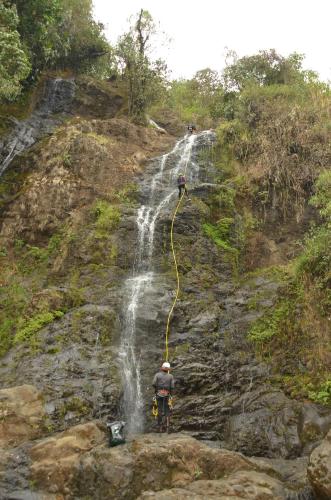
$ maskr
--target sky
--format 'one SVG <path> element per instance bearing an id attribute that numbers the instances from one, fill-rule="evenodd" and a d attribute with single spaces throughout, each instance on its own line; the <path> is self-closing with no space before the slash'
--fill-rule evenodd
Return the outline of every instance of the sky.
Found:
<path id="1" fill-rule="evenodd" d="M 239 56 L 251 55 L 260 50 L 274 48 L 281 54 L 286 56 L 293 52 L 305 53 L 306 57 L 304 67 L 318 72 L 322 80 L 331 80 L 331 38 L 330 34 L 331 0 L 148 0 L 93 0 L 95 18 L 105 24 L 107 37 L 111 43 L 115 43 L 118 37 L 129 28 L 128 19 L 142 8 L 148 10 L 160 27 L 160 31 L 165 32 L 167 36 L 156 40 L 155 57 L 161 57 L 165 59 L 171 71 L 172 78 L 191 78 L 198 70 L 209 67 L 220 72 L 224 66 L 227 49 L 235 50 Z"/>

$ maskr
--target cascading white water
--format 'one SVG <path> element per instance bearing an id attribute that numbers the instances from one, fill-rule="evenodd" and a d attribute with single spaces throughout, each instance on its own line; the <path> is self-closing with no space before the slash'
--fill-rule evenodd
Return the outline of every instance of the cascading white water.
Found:
<path id="1" fill-rule="evenodd" d="M 127 302 L 127 310 L 125 316 L 125 325 L 121 341 L 121 347 L 120 354 L 122 363 L 123 401 L 123 408 L 127 424 L 127 429 L 129 433 L 137 433 L 142 432 L 144 420 L 143 417 L 143 404 L 142 391 L 140 377 L 140 360 L 136 352 L 135 338 L 137 309 L 143 290 L 150 286 L 153 276 L 151 272 L 149 273 L 141 274 L 127 280 L 125 284 Z"/>
<path id="2" fill-rule="evenodd" d="M 139 348 L 136 344 L 136 321 L 139 304 L 152 285 L 154 275 L 153 271 L 152 260 L 154 245 L 154 237 L 157 220 L 164 209 L 169 206 L 170 202 L 177 194 L 176 185 L 176 178 L 180 172 L 186 173 L 189 183 L 196 177 L 198 166 L 191 161 L 193 147 L 197 139 L 198 135 L 189 135 L 177 142 L 173 150 L 157 159 L 156 164 L 156 171 L 149 183 L 149 197 L 148 204 L 142 206 L 138 209 L 136 221 L 138 230 L 137 247 L 132 277 L 125 282 L 125 301 L 123 305 L 124 319 L 124 326 L 121 338 L 120 354 L 123 385 L 123 410 L 127 425 L 128 433 L 138 433 L 142 431 L 144 426 L 144 407 L 141 384 Z M 171 162 L 173 168 L 167 168 L 167 164 Z"/>

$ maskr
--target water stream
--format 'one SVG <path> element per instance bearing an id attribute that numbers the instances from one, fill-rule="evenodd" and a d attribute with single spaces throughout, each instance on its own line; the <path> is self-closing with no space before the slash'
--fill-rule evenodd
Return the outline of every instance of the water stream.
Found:
<path id="1" fill-rule="evenodd" d="M 75 85 L 73 79 L 68 79 L 56 78 L 47 80 L 44 85 L 43 93 L 35 110 L 28 119 L 20 121 L 14 120 L 15 125 L 12 131 L 6 136 L 0 140 L 0 176 L 4 173 L 15 157 L 23 152 L 30 147 L 43 136 L 52 132 L 55 126 L 59 125 L 62 120 L 60 114 L 69 112 L 75 91 Z"/>
<path id="2" fill-rule="evenodd" d="M 193 153 L 200 138 L 213 133 L 209 132 L 202 132 L 196 135 L 188 135 L 178 141 L 172 151 L 158 158 L 153 161 L 154 168 L 152 173 L 146 181 L 144 193 L 145 203 L 141 205 L 137 212 L 136 221 L 138 232 L 135 257 L 132 275 L 125 283 L 123 311 L 124 323 L 121 337 L 120 354 L 123 385 L 123 411 L 129 433 L 138 433 L 143 431 L 144 425 L 144 408 L 143 393 L 141 385 L 141 368 L 140 351 L 136 336 L 136 321 L 140 303 L 151 288 L 155 274 L 153 266 L 154 238 L 157 221 L 162 212 L 166 210 L 171 213 L 177 198 L 176 180 L 179 173 L 186 173 L 186 178 L 190 185 L 198 180 L 199 166 L 193 159 Z"/>

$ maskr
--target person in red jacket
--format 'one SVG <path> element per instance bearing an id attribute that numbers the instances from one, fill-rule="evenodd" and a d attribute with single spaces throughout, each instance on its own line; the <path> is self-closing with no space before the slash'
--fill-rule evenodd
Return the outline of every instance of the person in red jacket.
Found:
<path id="1" fill-rule="evenodd" d="M 180 173 L 177 180 L 178 190 L 179 190 L 178 197 L 180 199 L 182 195 L 182 191 L 184 191 L 187 197 L 188 195 L 188 191 L 186 187 L 186 181 L 185 176 L 181 173 Z"/>

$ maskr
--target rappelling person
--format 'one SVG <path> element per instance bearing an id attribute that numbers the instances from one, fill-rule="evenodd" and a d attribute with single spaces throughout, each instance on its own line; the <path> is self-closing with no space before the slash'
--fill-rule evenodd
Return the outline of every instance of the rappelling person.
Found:
<path id="1" fill-rule="evenodd" d="M 185 193 L 187 197 L 188 195 L 188 191 L 186 187 L 186 180 L 184 174 L 180 173 L 177 179 L 178 190 L 179 190 L 178 194 L 178 198 L 180 199 L 182 195 L 182 189 Z"/>
<path id="2" fill-rule="evenodd" d="M 196 126 L 193 124 L 188 124 L 187 129 L 189 134 L 193 134 L 191 133 L 196 132 Z"/>
<path id="3" fill-rule="evenodd" d="M 155 390 L 155 395 L 157 403 L 158 416 L 158 432 L 162 432 L 166 431 L 169 432 L 170 416 L 171 410 L 170 406 L 172 405 L 171 399 L 175 384 L 173 375 L 169 374 L 170 366 L 170 362 L 164 362 L 161 367 L 161 369 L 154 377 L 153 382 L 153 386 Z"/>

